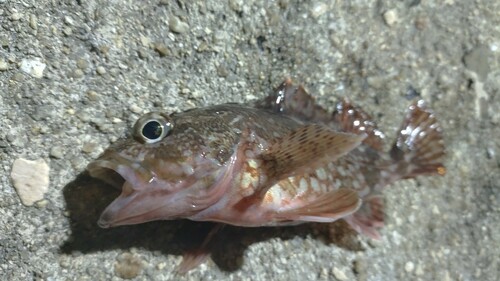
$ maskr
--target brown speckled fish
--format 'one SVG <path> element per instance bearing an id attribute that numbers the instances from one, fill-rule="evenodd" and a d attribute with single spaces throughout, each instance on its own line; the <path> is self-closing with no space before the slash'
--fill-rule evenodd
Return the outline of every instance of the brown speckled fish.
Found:
<path id="1" fill-rule="evenodd" d="M 346 100 L 339 103 L 332 115 L 316 104 L 302 87 L 294 87 L 288 79 L 270 96 L 253 107 L 237 104 L 223 104 L 171 114 L 156 112 L 144 115 L 136 122 L 131 136 L 115 143 L 88 167 L 90 174 L 123 189 L 121 195 L 106 208 L 98 222 L 101 227 L 143 223 L 149 221 L 185 218 L 197 221 L 211 221 L 246 227 L 288 225 L 309 222 L 331 222 L 344 218 L 356 231 L 378 239 L 377 228 L 383 225 L 383 202 L 380 195 L 382 188 L 395 181 L 424 174 L 445 174 L 443 163 L 444 151 L 440 127 L 431 111 L 420 100 L 411 104 L 392 148 L 388 153 L 382 151 L 384 136 L 367 114 Z M 185 271 L 199 263 L 201 259 L 191 257 L 183 263 L 181 270 Z"/>

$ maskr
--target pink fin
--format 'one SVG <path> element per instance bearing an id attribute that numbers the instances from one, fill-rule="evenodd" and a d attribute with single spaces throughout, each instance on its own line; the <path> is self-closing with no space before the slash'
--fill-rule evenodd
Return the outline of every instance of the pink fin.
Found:
<path id="1" fill-rule="evenodd" d="M 333 114 L 333 117 L 341 131 L 350 133 L 359 134 L 365 133 L 369 136 L 362 142 L 376 150 L 382 150 L 383 144 L 384 134 L 377 128 L 370 115 L 365 112 L 360 108 L 352 105 L 348 99 L 345 98 L 337 104 L 336 109 Z"/>
<path id="2" fill-rule="evenodd" d="M 443 175 L 447 172 L 442 162 L 445 154 L 441 127 L 438 123 L 432 111 L 426 107 L 424 102 L 421 100 L 415 102 L 409 107 L 395 143 L 390 152 L 391 157 L 396 163 L 396 171 L 390 171 L 404 175 L 403 178 L 409 178 L 424 174 L 436 174 Z"/>
<path id="3" fill-rule="evenodd" d="M 304 200 L 304 204 L 300 207 L 279 212 L 275 217 L 282 220 L 284 220 L 318 222 L 332 222 L 349 215 L 356 211 L 361 206 L 361 201 L 358 196 L 357 192 L 352 190 L 342 188 L 337 190 L 326 193 L 319 196 L 309 203 L 306 198 Z"/>
<path id="4" fill-rule="evenodd" d="M 176 271 L 180 274 L 184 274 L 197 267 L 203 263 L 208 259 L 210 255 L 208 251 L 203 251 L 206 249 L 199 249 L 197 250 L 191 251 L 184 253 L 183 258 L 181 262 L 176 269 Z"/>
<path id="5" fill-rule="evenodd" d="M 183 256 L 183 258 L 176 270 L 179 274 L 184 274 L 205 262 L 208 258 L 210 256 L 209 249 L 210 244 L 213 240 L 213 238 L 218 231 L 225 226 L 222 224 L 216 224 L 210 231 L 205 238 L 200 247 L 194 250 L 186 252 Z"/>
<path id="6" fill-rule="evenodd" d="M 345 219 L 353 229 L 360 233 L 365 235 L 373 239 L 380 240 L 380 235 L 376 228 L 381 228 L 384 224 L 384 205 L 382 197 L 377 195 L 375 195 L 363 199 L 363 205 L 357 212 Z"/>
<path id="7" fill-rule="evenodd" d="M 277 140 L 271 145 L 267 152 L 262 155 L 262 157 L 268 177 L 277 180 L 285 178 L 294 174 L 300 174 L 306 171 L 315 169 L 325 164 L 339 158 L 348 153 L 362 142 L 366 135 L 358 135 L 335 132 L 325 126 L 317 125 L 306 125 Z"/>

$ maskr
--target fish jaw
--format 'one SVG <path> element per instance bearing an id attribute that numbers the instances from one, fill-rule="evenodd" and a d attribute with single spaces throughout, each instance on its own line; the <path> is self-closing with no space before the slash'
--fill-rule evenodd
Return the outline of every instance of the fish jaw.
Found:
<path id="1" fill-rule="evenodd" d="M 166 183 L 153 180 L 147 188 L 148 192 L 134 190 L 131 186 L 130 182 L 125 182 L 123 186 L 121 195 L 117 198 L 104 210 L 99 219 L 98 224 L 100 227 L 105 228 L 123 225 L 129 225 L 142 223 L 157 220 L 168 220 L 186 216 L 196 211 L 197 206 L 183 199 L 183 194 L 179 192 L 170 192 L 170 189 L 162 188 Z M 181 183 L 177 185 L 185 185 L 185 183 Z"/>
<path id="2" fill-rule="evenodd" d="M 198 170 L 191 175 L 173 180 L 164 175 L 166 171 L 153 167 L 148 167 L 148 163 L 143 160 L 131 160 L 116 152 L 106 153 L 97 160 L 89 164 L 87 168 L 91 176 L 101 179 L 121 189 L 122 193 L 104 210 L 98 222 L 99 227 L 105 228 L 123 225 L 132 225 L 157 220 L 169 220 L 183 218 L 189 218 L 218 202 L 231 187 L 231 181 L 237 162 L 234 154 L 227 163 L 220 165 L 211 160 L 196 156 L 195 165 Z M 178 169 L 169 171 L 173 173 L 179 173 Z M 162 166 L 174 167 L 177 165 L 167 165 Z M 167 179 L 162 178 L 163 174 Z"/>
<path id="3" fill-rule="evenodd" d="M 204 189 L 202 185 L 209 182 L 209 176 L 204 180 L 200 181 L 190 176 L 182 180 L 170 181 L 163 179 L 154 171 L 145 167 L 142 161 L 130 159 L 114 151 L 104 154 L 97 160 L 89 164 L 87 168 L 91 176 L 102 180 L 117 188 L 121 188 L 121 194 L 103 212 L 98 222 L 99 226 L 104 228 L 142 223 L 155 220 L 168 220 L 188 216 L 197 210 L 206 207 L 194 204 L 188 195 Z"/>

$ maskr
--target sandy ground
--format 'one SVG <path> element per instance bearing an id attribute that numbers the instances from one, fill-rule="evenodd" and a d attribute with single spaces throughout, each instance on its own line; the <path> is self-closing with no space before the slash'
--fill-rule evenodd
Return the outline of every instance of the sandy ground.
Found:
<path id="1" fill-rule="evenodd" d="M 0 274 L 2 280 L 118 280 L 124 277 L 144 280 L 500 280 L 500 258 L 500 2 L 496 0 L 388 1 L 208 1 L 0 0 L 0 159 L 1 163 L 0 210 Z M 331 233 L 320 225 L 273 229 L 225 228 L 212 252 L 213 259 L 184 276 L 175 275 L 174 268 L 180 261 L 182 252 L 200 242 L 210 225 L 183 221 L 150 223 L 138 226 L 101 230 L 95 224 L 98 214 L 116 192 L 82 173 L 89 162 L 126 131 L 141 114 L 152 109 L 174 111 L 223 102 L 247 102 L 263 97 L 287 76 L 303 84 L 322 106 L 331 108 L 339 97 L 346 96 L 372 114 L 383 131 L 392 139 L 410 99 L 420 96 L 434 109 L 444 128 L 447 151 L 447 176 L 402 181 L 385 190 L 387 224 L 379 242 L 339 231 Z M 50 183 L 42 201 L 28 207 L 22 204 L 10 178 L 14 159 L 43 159 L 50 167 Z"/>

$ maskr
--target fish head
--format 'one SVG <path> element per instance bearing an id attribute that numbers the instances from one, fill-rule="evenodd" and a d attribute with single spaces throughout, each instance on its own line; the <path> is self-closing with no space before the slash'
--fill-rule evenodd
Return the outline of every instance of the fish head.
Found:
<path id="1" fill-rule="evenodd" d="M 87 166 L 90 175 L 121 189 L 121 195 L 112 202 L 103 212 L 98 223 L 102 227 L 135 224 L 156 220 L 168 220 L 188 217 L 208 207 L 219 199 L 228 186 L 218 184 L 228 168 L 234 144 L 239 131 L 229 128 L 218 115 L 189 111 L 178 114 L 167 114 L 156 112 L 145 114 L 135 123 L 131 136 L 122 139 L 113 144 L 96 160 Z"/>

